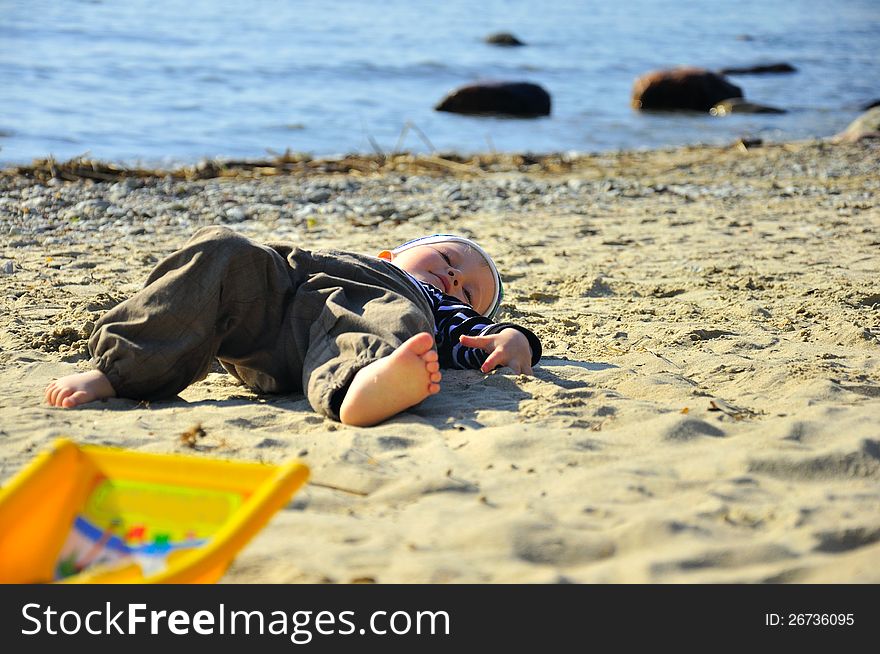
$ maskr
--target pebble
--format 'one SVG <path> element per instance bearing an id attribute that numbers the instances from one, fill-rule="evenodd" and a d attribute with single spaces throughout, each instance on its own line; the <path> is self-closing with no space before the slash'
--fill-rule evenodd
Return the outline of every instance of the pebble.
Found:
<path id="1" fill-rule="evenodd" d="M 96 199 L 82 200 L 76 204 L 71 208 L 62 211 L 61 215 L 62 219 L 71 220 L 97 217 L 104 213 L 112 205 L 108 201 Z"/>
<path id="2" fill-rule="evenodd" d="M 330 199 L 332 195 L 331 191 L 327 189 L 321 189 L 311 193 L 307 197 L 307 201 L 314 204 L 317 204 L 325 202 Z"/>
<path id="3" fill-rule="evenodd" d="M 30 209 L 39 209 L 47 205 L 49 202 L 48 198 L 39 196 L 37 197 L 31 198 L 22 202 L 20 206 Z"/>
<path id="4" fill-rule="evenodd" d="M 247 218 L 247 214 L 243 208 L 239 207 L 232 207 L 226 210 L 225 215 L 228 222 L 232 222 L 236 223 L 245 221 Z"/>
<path id="5" fill-rule="evenodd" d="M 0 260 L 0 274 L 5 274 L 9 275 L 15 273 L 15 266 L 13 261 L 9 260 Z"/>

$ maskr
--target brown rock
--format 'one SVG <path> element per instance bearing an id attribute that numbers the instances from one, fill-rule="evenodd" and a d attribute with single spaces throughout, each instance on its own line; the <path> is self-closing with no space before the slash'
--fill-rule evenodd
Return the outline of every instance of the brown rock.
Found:
<path id="1" fill-rule="evenodd" d="M 476 115 L 493 115 L 527 117 L 533 117 L 550 115 L 551 101 L 549 93 L 538 85 L 525 82 L 482 82 L 464 86 L 452 91 L 435 106 L 435 110 L 456 113 Z"/>
<path id="2" fill-rule="evenodd" d="M 683 110 L 708 111 L 719 102 L 726 99 L 743 97 L 742 90 L 719 75 L 704 69 L 692 67 L 676 68 L 678 69 L 654 71 L 637 78 L 634 84 L 631 103 L 633 108 L 643 110 Z"/>

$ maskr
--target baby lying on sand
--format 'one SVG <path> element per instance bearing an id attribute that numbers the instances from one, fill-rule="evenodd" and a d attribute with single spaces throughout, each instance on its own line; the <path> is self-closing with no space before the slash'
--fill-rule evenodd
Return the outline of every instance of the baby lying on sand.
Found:
<path id="1" fill-rule="evenodd" d="M 372 426 L 411 407 L 440 390 L 441 368 L 472 368 L 488 372 L 501 365 L 529 375 L 541 356 L 541 343 L 531 331 L 515 324 L 492 322 L 503 295 L 500 277 L 493 260 L 474 241 L 453 235 L 436 235 L 413 240 L 375 257 L 335 250 L 308 251 L 287 244 L 260 245 L 224 227 L 206 227 L 154 269 L 142 290 L 109 311 L 99 320 L 89 341 L 92 371 L 70 375 L 49 383 L 44 397 L 51 406 L 70 408 L 113 395 L 144 400 L 172 397 L 206 375 L 215 356 L 226 370 L 251 389 L 264 393 L 304 392 L 315 411 L 351 425 Z"/>

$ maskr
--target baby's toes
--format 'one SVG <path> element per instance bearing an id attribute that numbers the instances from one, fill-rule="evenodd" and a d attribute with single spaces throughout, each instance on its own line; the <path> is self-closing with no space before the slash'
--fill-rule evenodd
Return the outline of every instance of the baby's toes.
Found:
<path id="1" fill-rule="evenodd" d="M 73 408 L 86 401 L 89 394 L 85 391 L 77 391 L 60 400 L 61 406 L 65 408 Z"/>
<path id="2" fill-rule="evenodd" d="M 54 381 L 47 390 L 46 398 L 49 404 L 54 406 L 56 398 L 59 393 L 62 389 Z"/>
<path id="3" fill-rule="evenodd" d="M 431 349 L 421 355 L 422 359 L 427 362 L 434 361 L 438 361 L 438 354 L 436 350 Z"/>
<path id="4" fill-rule="evenodd" d="M 429 378 L 430 382 L 434 383 L 438 383 L 442 380 L 442 376 L 440 372 L 434 372 L 429 375 Z"/>
<path id="5" fill-rule="evenodd" d="M 436 360 L 431 362 L 427 362 L 425 367 L 428 372 L 431 373 L 437 372 L 439 369 L 439 364 Z"/>

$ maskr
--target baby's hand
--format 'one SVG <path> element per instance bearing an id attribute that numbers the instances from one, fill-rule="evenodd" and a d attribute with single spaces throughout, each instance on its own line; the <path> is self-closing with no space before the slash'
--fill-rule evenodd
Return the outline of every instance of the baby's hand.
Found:
<path id="1" fill-rule="evenodd" d="M 499 366 L 508 366 L 516 373 L 521 374 L 532 375 L 531 363 L 532 353 L 527 337 L 517 329 L 507 328 L 498 333 L 482 336 L 470 336 L 464 335 L 460 337 L 461 344 L 467 347 L 478 348 L 490 353 L 481 368 L 481 372 L 488 373 Z"/>

